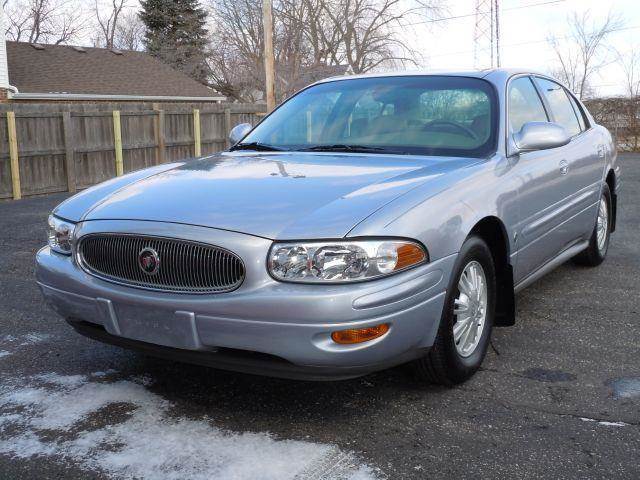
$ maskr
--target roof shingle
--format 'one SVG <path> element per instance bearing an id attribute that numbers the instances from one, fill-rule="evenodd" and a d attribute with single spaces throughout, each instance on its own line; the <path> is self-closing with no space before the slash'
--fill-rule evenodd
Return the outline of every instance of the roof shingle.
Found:
<path id="1" fill-rule="evenodd" d="M 10 84 L 18 88 L 21 93 L 57 93 L 80 94 L 189 97 L 219 97 L 218 93 L 194 80 L 186 75 L 143 52 L 133 51 L 114 51 L 100 48 L 78 47 L 59 45 L 44 45 L 40 48 L 28 43 L 7 41 L 7 55 Z"/>

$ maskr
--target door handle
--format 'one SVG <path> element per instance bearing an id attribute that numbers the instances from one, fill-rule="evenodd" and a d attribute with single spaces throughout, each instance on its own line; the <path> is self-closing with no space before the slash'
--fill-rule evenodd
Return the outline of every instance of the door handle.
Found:
<path id="1" fill-rule="evenodd" d="M 564 160 L 559 163 L 560 170 L 560 174 L 562 175 L 566 175 L 568 173 L 569 169 L 568 163 Z"/>

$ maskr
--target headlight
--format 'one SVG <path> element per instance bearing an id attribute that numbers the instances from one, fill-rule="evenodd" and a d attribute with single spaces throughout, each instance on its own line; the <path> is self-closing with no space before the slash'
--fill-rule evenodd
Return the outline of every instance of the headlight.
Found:
<path id="1" fill-rule="evenodd" d="M 274 243 L 269 254 L 269 271 L 277 280 L 308 283 L 338 283 L 370 279 L 392 274 L 427 261 L 427 253 L 418 243 L 404 240 L 350 240 L 331 242 L 310 242 Z"/>
<path id="2" fill-rule="evenodd" d="M 48 245 L 56 252 L 68 255 L 71 254 L 71 240 L 75 226 L 73 223 L 62 220 L 52 215 L 50 215 L 48 219 Z"/>

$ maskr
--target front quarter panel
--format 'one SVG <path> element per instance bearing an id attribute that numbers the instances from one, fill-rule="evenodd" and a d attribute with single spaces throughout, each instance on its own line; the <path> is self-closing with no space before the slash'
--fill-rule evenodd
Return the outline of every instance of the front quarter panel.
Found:
<path id="1" fill-rule="evenodd" d="M 350 232 L 350 236 L 370 236 L 381 235 L 398 236 L 417 239 L 425 245 L 432 261 L 457 253 L 465 239 L 476 224 L 485 217 L 496 217 L 503 222 L 510 240 L 510 252 L 515 251 L 511 242 L 514 236 L 518 213 L 517 198 L 517 189 L 521 180 L 512 172 L 513 166 L 509 160 L 500 155 L 496 155 L 490 159 L 464 169 L 458 169 L 396 200 L 358 225 Z"/>

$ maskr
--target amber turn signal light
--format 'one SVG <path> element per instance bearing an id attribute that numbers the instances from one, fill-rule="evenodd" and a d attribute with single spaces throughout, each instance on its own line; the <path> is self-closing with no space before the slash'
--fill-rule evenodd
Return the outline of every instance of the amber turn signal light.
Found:
<path id="1" fill-rule="evenodd" d="M 339 344 L 355 344 L 369 341 L 382 336 L 388 332 L 389 328 L 389 324 L 382 324 L 377 326 L 358 329 L 350 329 L 332 332 L 331 337 L 333 341 Z"/>
<path id="2" fill-rule="evenodd" d="M 407 243 L 398 247 L 397 252 L 397 262 L 394 270 L 401 270 L 415 264 L 423 262 L 426 257 L 425 252 L 416 244 Z"/>

